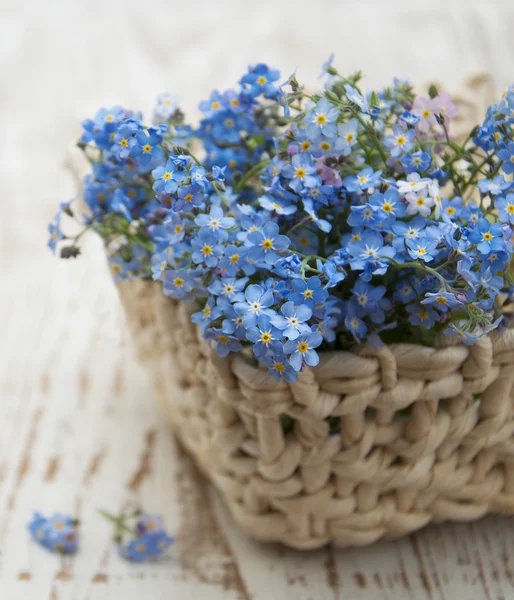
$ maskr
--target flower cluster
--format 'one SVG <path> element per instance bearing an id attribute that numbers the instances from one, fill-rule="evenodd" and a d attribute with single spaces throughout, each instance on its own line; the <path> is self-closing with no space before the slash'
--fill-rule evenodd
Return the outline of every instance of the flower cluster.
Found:
<path id="1" fill-rule="evenodd" d="M 79 522 L 70 516 L 59 514 L 55 514 L 51 517 L 47 518 L 36 512 L 28 526 L 29 531 L 34 540 L 44 547 L 53 552 L 64 554 L 73 554 L 76 552 L 78 543 L 78 529 Z"/>
<path id="2" fill-rule="evenodd" d="M 165 530 L 162 517 L 157 515 L 152 515 L 138 510 L 129 515 L 114 516 L 105 511 L 99 511 L 103 516 L 114 523 L 116 527 L 115 538 L 119 553 L 123 557 L 133 562 L 143 562 L 157 559 L 164 555 L 174 542 L 173 538 L 169 536 Z"/>
<path id="3" fill-rule="evenodd" d="M 346 349 L 367 341 L 378 348 L 383 342 L 414 341 L 431 344 L 439 334 L 455 336 L 468 345 L 507 322 L 502 309 L 512 296 L 511 262 L 514 215 L 514 87 L 489 109 L 484 122 L 463 139 L 453 137 L 451 123 L 458 111 L 450 96 L 431 86 L 427 97 L 416 96 L 408 82 L 396 78 L 390 88 L 365 94 L 360 87 L 360 73 L 345 78 L 328 62 L 324 67 L 327 82 L 321 92 L 309 95 L 293 75 L 280 85 L 278 72 L 262 64 L 250 67 L 237 89 L 214 93 L 200 105 L 204 117 L 197 129 L 186 125 L 173 97 L 160 96 L 153 127 L 145 127 L 138 114 L 119 108 L 101 110 L 93 120 L 85 122 L 81 144 L 92 162 L 94 175 L 85 179 L 86 227 L 96 229 L 105 238 L 112 267 L 119 277 L 142 276 L 162 281 L 165 295 L 199 304 L 192 318 L 222 357 L 250 346 L 256 359 L 276 378 L 293 382 L 304 367 L 319 364 L 319 349 Z M 63 239 L 58 217 L 50 228 L 52 247 Z M 61 254 L 75 256 L 80 233 L 62 247 Z M 203 161 L 191 152 L 198 145 Z M 74 214 L 66 204 L 59 213 Z"/>

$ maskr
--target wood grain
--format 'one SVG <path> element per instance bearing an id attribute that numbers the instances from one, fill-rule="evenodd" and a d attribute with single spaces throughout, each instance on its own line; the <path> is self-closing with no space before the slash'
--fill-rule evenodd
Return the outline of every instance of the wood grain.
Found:
<path id="1" fill-rule="evenodd" d="M 183 90 L 184 106 L 195 119 L 197 102 L 213 89 L 233 85 L 248 62 L 263 60 L 278 65 L 286 75 L 299 66 L 298 77 L 315 86 L 320 63 L 334 50 L 341 70 L 365 69 L 370 86 L 384 83 L 394 75 L 408 74 L 420 80 L 437 79 L 449 86 L 475 70 L 490 70 L 501 89 L 513 79 L 514 11 L 511 1 L 410 3 L 369 1 L 270 2 L 198 1 L 195 5 L 159 0 L 149 3 L 92 0 L 0 1 L 0 57 L 2 134 L 0 138 L 0 251 L 2 332 L 0 336 L 0 596 L 4 600 L 98 600 L 113 599 L 298 600 L 505 599 L 514 598 L 514 528 L 511 520 L 494 516 L 475 523 L 434 525 L 405 539 L 354 550 L 299 553 L 250 541 L 240 534 L 214 493 L 174 441 L 155 404 L 149 383 L 126 338 L 118 299 L 108 277 L 99 240 L 88 238 L 82 258 L 69 262 L 54 260 L 45 249 L 46 225 L 59 201 L 75 195 L 75 181 L 62 165 L 68 143 L 78 132 L 78 122 L 102 105 L 116 102 L 148 110 L 157 92 Z M 99 506 L 113 511 L 139 505 L 163 515 L 177 542 L 169 559 L 157 565 L 131 565 L 119 559 L 113 546 L 110 526 L 96 513 Z M 84 524 L 80 553 L 63 561 L 30 543 L 25 527 L 34 510 L 75 512 Z"/>

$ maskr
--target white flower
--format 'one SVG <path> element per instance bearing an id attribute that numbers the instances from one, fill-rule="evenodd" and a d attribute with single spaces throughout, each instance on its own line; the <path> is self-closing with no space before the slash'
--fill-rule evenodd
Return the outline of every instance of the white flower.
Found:
<path id="1" fill-rule="evenodd" d="M 425 217 L 429 216 L 433 207 L 435 203 L 435 199 L 423 193 L 419 194 L 408 194 L 408 197 L 406 196 L 408 202 L 407 209 L 407 214 L 412 215 L 419 214 Z"/>
<path id="2" fill-rule="evenodd" d="M 432 180 L 428 178 L 421 178 L 418 173 L 412 173 L 408 175 L 408 176 L 406 181 L 398 181 L 397 183 L 400 196 L 404 196 L 409 193 L 416 192 L 427 189 L 430 184 L 431 184 Z"/>

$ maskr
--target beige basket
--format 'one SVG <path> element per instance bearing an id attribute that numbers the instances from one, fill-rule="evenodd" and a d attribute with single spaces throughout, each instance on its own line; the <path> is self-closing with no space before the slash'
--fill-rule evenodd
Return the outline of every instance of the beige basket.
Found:
<path id="1" fill-rule="evenodd" d="M 484 340 L 470 348 L 461 344 L 437 349 L 409 344 L 394 344 L 376 352 L 367 347 L 359 355 L 347 352 L 322 352 L 319 367 L 305 369 L 294 384 L 278 383 L 248 357 L 238 353 L 222 360 L 208 345 L 190 318 L 193 307 L 165 298 L 160 283 L 137 281 L 119 284 L 120 295 L 139 355 L 150 371 L 160 401 L 180 439 L 204 472 L 221 492 L 236 522 L 249 535 L 263 540 L 278 541 L 304 550 L 332 543 L 338 546 L 366 545 L 377 540 L 405 535 L 435 520 L 475 520 L 490 511 L 514 514 L 514 424 L 513 409 L 514 365 L 514 331 Z M 340 417 L 340 432 L 331 436 L 328 417 Z M 292 430 L 285 435 L 281 415 L 288 415 L 294 422 Z"/>

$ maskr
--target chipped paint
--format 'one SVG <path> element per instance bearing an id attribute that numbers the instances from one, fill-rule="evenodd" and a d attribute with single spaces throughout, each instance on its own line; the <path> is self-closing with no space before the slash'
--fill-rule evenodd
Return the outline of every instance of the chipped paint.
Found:
<path id="1" fill-rule="evenodd" d="M 184 577 L 192 577 L 203 583 L 221 587 L 226 591 L 232 591 L 236 593 L 239 600 L 251 600 L 240 571 L 238 563 L 216 519 L 209 495 L 208 484 L 198 470 L 193 461 L 178 443 L 177 445 L 178 468 L 176 472 L 176 481 L 180 514 L 180 526 L 177 538 L 177 547 Z"/>

